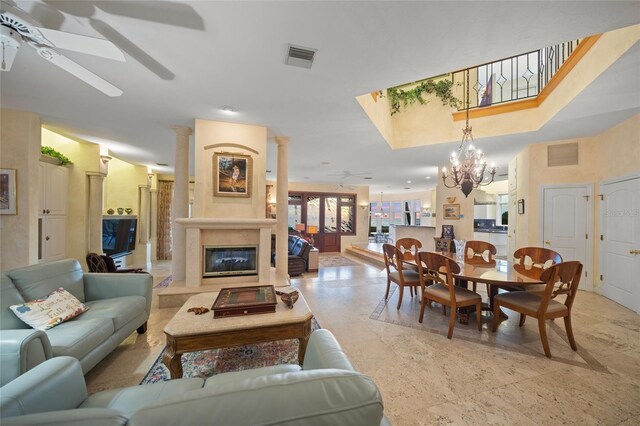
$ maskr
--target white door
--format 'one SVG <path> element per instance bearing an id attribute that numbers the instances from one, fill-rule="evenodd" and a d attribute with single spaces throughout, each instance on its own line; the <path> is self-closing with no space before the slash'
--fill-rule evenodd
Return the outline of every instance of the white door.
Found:
<path id="1" fill-rule="evenodd" d="M 602 236 L 600 263 L 604 295 L 628 308 L 640 313 L 640 178 L 626 180 L 602 185 L 603 199 L 600 203 L 601 232 Z"/>
<path id="2" fill-rule="evenodd" d="M 591 241 L 589 237 L 590 233 L 587 222 L 588 210 L 592 207 L 589 189 L 586 185 L 578 187 L 543 188 L 543 246 L 559 253 L 564 261 L 570 261 L 575 260 L 579 261 L 584 265 L 583 276 L 580 282 L 580 288 L 589 290 L 593 288 L 589 265 L 587 261 L 587 249 Z"/>
<path id="3" fill-rule="evenodd" d="M 43 261 L 47 262 L 57 260 L 63 260 L 66 256 L 66 239 L 67 235 L 66 228 L 66 216 L 46 216 L 44 220 L 44 232 L 42 244 Z"/>

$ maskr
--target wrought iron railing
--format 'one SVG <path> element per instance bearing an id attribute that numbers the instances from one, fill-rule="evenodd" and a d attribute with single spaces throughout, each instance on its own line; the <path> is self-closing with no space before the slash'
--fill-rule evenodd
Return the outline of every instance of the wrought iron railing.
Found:
<path id="1" fill-rule="evenodd" d="M 535 97 L 539 94 L 577 47 L 581 40 L 573 40 L 534 51 L 469 68 L 470 95 L 469 104 L 469 109 Z M 458 110 L 465 110 L 467 105 L 466 92 L 464 86 L 467 68 L 451 73 L 457 98 L 461 100 Z"/>

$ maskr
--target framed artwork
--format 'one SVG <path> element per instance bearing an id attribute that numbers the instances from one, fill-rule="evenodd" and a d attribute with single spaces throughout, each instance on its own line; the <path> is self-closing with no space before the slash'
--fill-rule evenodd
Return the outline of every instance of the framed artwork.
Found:
<path id="1" fill-rule="evenodd" d="M 0 169 L 0 214 L 17 214 L 16 201 L 16 169 Z"/>
<path id="2" fill-rule="evenodd" d="M 443 207 L 443 219 L 446 220 L 459 220 L 460 218 L 460 204 L 444 204 Z"/>
<path id="3" fill-rule="evenodd" d="M 442 225 L 442 233 L 441 238 L 448 239 L 453 239 L 454 237 L 454 232 L 453 225 Z"/>
<path id="4" fill-rule="evenodd" d="M 251 197 L 252 168 L 252 159 L 250 155 L 237 154 L 231 153 L 215 153 L 213 157 L 213 166 L 214 196 L 225 197 Z"/>
<path id="5" fill-rule="evenodd" d="M 524 199 L 519 199 L 517 203 L 518 213 L 519 214 L 524 214 L 525 210 L 524 201 Z"/>

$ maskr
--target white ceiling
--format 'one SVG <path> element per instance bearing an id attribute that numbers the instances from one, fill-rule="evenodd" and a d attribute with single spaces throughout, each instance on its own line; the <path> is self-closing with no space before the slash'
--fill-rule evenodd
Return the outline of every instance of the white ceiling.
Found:
<path id="1" fill-rule="evenodd" d="M 10 73 L 1 72 L 1 106 L 38 112 L 46 126 L 69 136 L 106 144 L 117 157 L 139 164 L 169 163 L 169 168 L 154 167 L 161 172 L 172 169 L 175 137 L 171 125 L 193 126 L 195 118 L 263 125 L 269 129 L 268 178 L 275 178 L 275 134 L 291 137 L 289 169 L 290 181 L 338 183 L 342 172 L 371 173 L 372 181 L 350 176 L 344 184 L 369 184 L 372 191 L 398 192 L 422 190 L 435 185 L 437 167 L 443 165 L 457 141 L 447 144 L 392 151 L 356 102 L 356 95 L 532 50 L 564 41 L 640 23 L 640 2 L 592 1 L 568 2 L 417 2 L 324 2 L 288 2 L 272 1 L 240 2 L 15 1 L 17 5 L 37 18 L 44 27 L 109 39 L 125 52 L 126 64 L 71 52 L 64 54 L 124 90 L 120 98 L 109 98 L 37 56 L 35 50 L 22 46 Z M 639 65 L 640 51 L 636 46 L 538 132 L 478 140 L 489 159 L 499 163 L 499 174 L 506 173 L 506 163 L 527 143 L 597 134 L 640 111 Z M 283 65 L 288 43 L 319 49 L 311 70 Z M 225 115 L 219 108 L 228 104 L 239 111 L 235 116 Z"/>

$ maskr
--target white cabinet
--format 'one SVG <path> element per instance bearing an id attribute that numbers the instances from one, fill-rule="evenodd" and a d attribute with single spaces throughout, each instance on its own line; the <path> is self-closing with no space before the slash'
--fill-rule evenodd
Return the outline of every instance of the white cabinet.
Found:
<path id="1" fill-rule="evenodd" d="M 44 262 L 63 259 L 66 257 L 66 237 L 68 178 L 68 169 L 62 166 L 41 162 L 39 180 L 40 184 L 38 229 L 39 239 L 39 261 Z"/>

